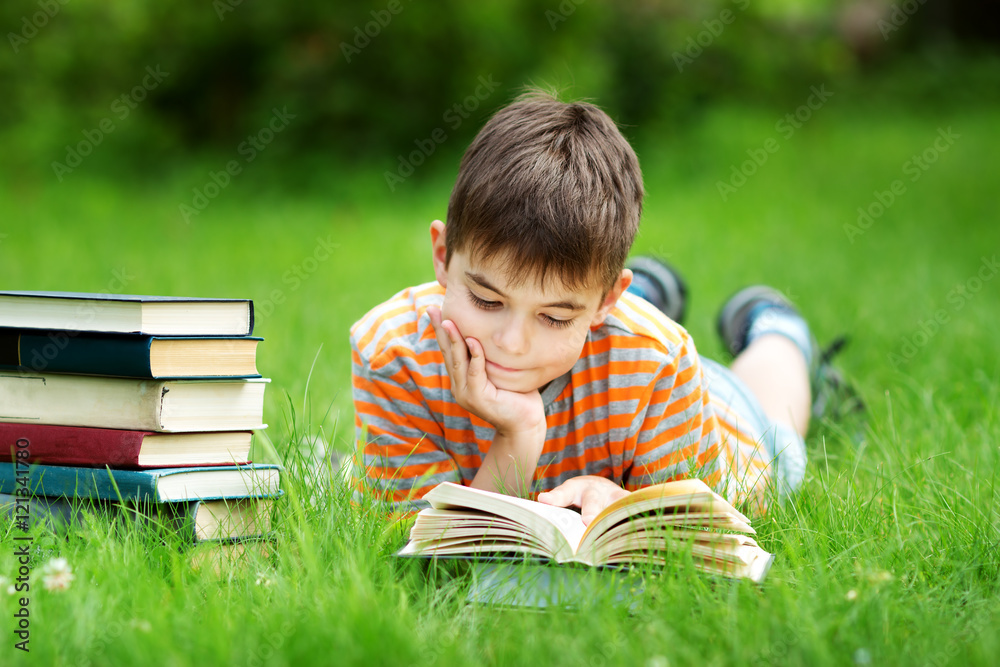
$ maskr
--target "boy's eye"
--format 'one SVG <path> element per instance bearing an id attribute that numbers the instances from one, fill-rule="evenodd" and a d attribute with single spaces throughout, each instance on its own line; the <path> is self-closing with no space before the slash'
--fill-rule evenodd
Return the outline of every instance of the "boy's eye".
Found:
<path id="1" fill-rule="evenodd" d="M 471 300 L 477 307 L 486 310 L 494 310 L 503 306 L 500 302 L 483 299 L 474 294 L 470 290 L 468 293 Z M 566 320 L 562 320 L 554 318 L 548 315 L 543 314 L 542 317 L 546 324 L 555 328 L 562 328 L 570 326 L 573 321 L 572 319 Z"/>
<path id="2" fill-rule="evenodd" d="M 491 301 L 486 300 L 479 297 L 470 291 L 469 295 L 474 304 L 478 307 L 489 310 L 497 308 L 501 305 L 499 302 Z"/>
<path id="3" fill-rule="evenodd" d="M 543 317 L 547 323 L 551 326 L 558 328 L 562 328 L 567 327 L 571 325 L 573 321 L 572 319 L 568 320 L 561 320 L 553 318 L 547 315 L 543 315 Z"/>

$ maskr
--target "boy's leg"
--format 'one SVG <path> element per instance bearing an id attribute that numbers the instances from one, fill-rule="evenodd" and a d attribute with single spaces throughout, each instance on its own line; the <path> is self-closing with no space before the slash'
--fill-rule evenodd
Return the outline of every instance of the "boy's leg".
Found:
<path id="1" fill-rule="evenodd" d="M 808 429 L 812 400 L 808 367 L 806 361 L 797 345 L 783 335 L 775 333 L 767 333 L 753 340 L 733 361 L 730 368 L 748 387 L 759 401 L 764 411 L 771 420 L 787 424 L 804 437 Z"/>
<path id="2" fill-rule="evenodd" d="M 779 291 L 764 286 L 753 286 L 740 291 L 725 304 L 719 314 L 718 329 L 724 343 L 735 358 L 730 371 L 753 396 L 770 424 L 765 430 L 763 441 L 777 460 L 776 470 L 779 493 L 783 494 L 798 488 L 804 476 L 807 459 L 804 440 L 813 408 L 812 384 L 819 359 L 818 348 L 804 318 Z"/>
<path id="3" fill-rule="evenodd" d="M 735 357 L 730 369 L 751 389 L 769 418 L 791 426 L 803 437 L 807 431 L 813 406 L 812 376 L 817 365 L 817 345 L 803 317 L 779 291 L 765 286 L 753 286 L 742 290 L 729 299 L 719 313 L 718 328 L 724 343 Z"/>

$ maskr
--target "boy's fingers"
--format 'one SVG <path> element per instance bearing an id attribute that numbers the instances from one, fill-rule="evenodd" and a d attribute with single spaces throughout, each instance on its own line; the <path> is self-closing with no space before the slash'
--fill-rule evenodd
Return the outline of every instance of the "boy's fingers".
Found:
<path id="1" fill-rule="evenodd" d="M 592 520 L 609 504 L 606 491 L 593 485 L 588 485 L 582 494 L 580 506 L 581 510 L 581 517 L 585 525 L 589 525 Z"/>
<path id="2" fill-rule="evenodd" d="M 468 380 L 468 388 L 474 393 L 478 395 L 482 393 L 485 387 L 485 358 L 481 347 L 478 341 L 470 337 L 465 339 L 470 357 L 467 374 Z"/>
<path id="3" fill-rule="evenodd" d="M 451 367 L 454 374 L 452 380 L 464 389 L 467 383 L 467 375 L 468 351 L 462 338 L 458 333 L 454 323 L 448 320 L 442 322 L 442 327 L 447 333 L 449 346 L 451 354 Z"/>
<path id="4" fill-rule="evenodd" d="M 446 367 L 450 373 L 453 366 L 452 352 L 452 348 L 449 334 L 443 326 L 440 310 L 435 307 L 429 307 L 427 311 L 434 329 L 436 338 L 444 358 Z"/>
<path id="5" fill-rule="evenodd" d="M 589 525 L 592 520 L 606 508 L 614 502 L 628 494 L 628 492 L 614 484 L 594 483 L 588 485 L 582 494 L 581 509 L 581 516 L 584 524 Z"/>
<path id="6" fill-rule="evenodd" d="M 551 491 L 540 493 L 537 498 L 539 502 L 556 506 L 561 507 L 579 506 L 580 500 L 579 486 L 574 479 L 568 480 Z"/>

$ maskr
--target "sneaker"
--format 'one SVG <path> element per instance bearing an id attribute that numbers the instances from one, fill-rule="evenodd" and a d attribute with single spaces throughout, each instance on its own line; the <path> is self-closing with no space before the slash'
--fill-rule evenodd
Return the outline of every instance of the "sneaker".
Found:
<path id="1" fill-rule="evenodd" d="M 764 332 L 782 333 L 794 342 L 802 351 L 807 360 L 813 399 L 812 416 L 817 419 L 827 416 L 841 418 L 850 413 L 864 410 L 864 405 L 856 391 L 831 362 L 847 343 L 845 335 L 838 337 L 822 351 L 801 314 L 781 292 L 768 286 L 751 286 L 739 291 L 728 300 L 720 311 L 717 322 L 718 332 L 727 350 L 735 357 L 746 348 L 751 330 L 755 325 Z M 757 320 L 761 317 L 771 317 L 771 322 Z"/>
<path id="2" fill-rule="evenodd" d="M 643 298 L 655 306 L 671 319 L 679 324 L 683 324 L 686 308 L 687 287 L 679 273 L 663 260 L 653 256 L 639 256 L 630 260 L 626 267 L 633 271 L 633 280 L 627 291 Z"/>

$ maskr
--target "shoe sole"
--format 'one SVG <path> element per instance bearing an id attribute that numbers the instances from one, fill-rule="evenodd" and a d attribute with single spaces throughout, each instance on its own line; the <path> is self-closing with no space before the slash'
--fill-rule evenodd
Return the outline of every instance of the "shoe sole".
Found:
<path id="1" fill-rule="evenodd" d="M 774 303 L 779 303 L 795 309 L 794 305 L 779 291 L 771 287 L 763 285 L 756 285 L 742 289 L 729 298 L 720 311 L 717 320 L 717 329 L 725 348 L 734 356 L 742 351 L 747 330 L 746 323 L 746 318 L 749 311 L 756 302 L 763 300 Z"/>
<path id="2" fill-rule="evenodd" d="M 683 321 L 686 309 L 686 301 L 687 291 L 685 283 L 676 272 L 669 268 L 665 261 L 655 258 L 644 256 L 639 256 L 630 261 L 626 266 L 631 270 L 645 273 L 651 276 L 665 292 L 664 297 L 665 304 L 673 305 L 672 312 L 664 312 L 668 317 L 679 324 Z"/>

